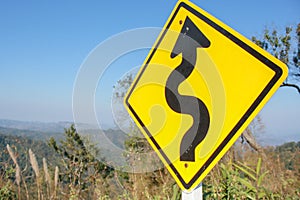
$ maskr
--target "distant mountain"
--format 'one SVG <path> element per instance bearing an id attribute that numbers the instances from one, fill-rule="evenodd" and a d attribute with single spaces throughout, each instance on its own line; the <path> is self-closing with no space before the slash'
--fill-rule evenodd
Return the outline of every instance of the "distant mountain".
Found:
<path id="1" fill-rule="evenodd" d="M 65 128 L 69 128 L 74 122 L 67 121 L 53 122 L 49 122 L 29 121 L 9 120 L 7 119 L 0 119 L 0 127 L 27 130 L 37 131 L 48 132 L 59 132 L 63 133 Z M 95 129 L 99 129 L 98 125 L 93 125 L 85 123 L 76 123 L 76 128 L 79 130 Z M 104 130 L 112 128 L 112 125 L 101 124 L 101 128 L 106 129 Z"/>
<path id="2" fill-rule="evenodd" d="M 269 132 L 265 132 L 257 134 L 254 134 L 255 137 L 258 143 L 263 146 L 277 146 L 281 145 L 285 143 L 294 142 L 300 141 L 300 131 L 298 132 L 284 132 L 281 134 L 276 134 Z"/>
<path id="3" fill-rule="evenodd" d="M 19 129 L 26 130 L 38 131 L 47 132 L 63 132 L 65 127 L 66 128 L 67 128 L 71 126 L 72 122 L 48 122 L 28 121 L 20 121 L 14 120 L 0 119 L 0 127 L 7 128 Z"/>
<path id="4" fill-rule="evenodd" d="M 70 122 L 44 123 L 46 122 L 30 122 L 11 120 L 5 120 L 1 119 L 0 122 L 0 164 L 1 162 L 1 152 L 4 152 L 6 148 L 6 143 L 16 147 L 21 152 L 28 151 L 28 148 L 32 148 L 38 155 L 41 148 L 45 151 L 43 155 L 50 149 L 47 146 L 47 141 L 52 137 L 58 142 L 64 139 L 65 135 L 64 133 L 64 129 L 69 128 L 72 123 Z M 96 145 L 99 149 L 101 153 L 101 157 L 99 159 L 105 158 L 105 160 L 110 161 L 114 161 L 114 163 L 120 162 L 121 163 L 125 162 L 123 155 L 123 150 L 125 150 L 124 142 L 129 138 L 125 133 L 118 129 L 114 129 L 100 130 L 98 126 L 94 126 L 87 124 L 82 123 L 80 124 L 76 124 L 76 128 L 79 134 L 83 136 L 89 140 L 92 144 Z M 21 161 L 24 162 L 24 159 Z M 0 168 L 1 171 L 1 165 Z"/>
<path id="5" fill-rule="evenodd" d="M 7 135 L 19 136 L 26 137 L 37 140 L 41 140 L 45 141 L 52 137 L 58 140 L 64 138 L 64 129 L 69 128 L 73 122 L 64 121 L 62 122 L 49 122 L 27 121 L 10 120 L 6 119 L 0 119 L 0 133 Z M 127 139 L 126 134 L 117 128 L 113 128 L 110 126 L 102 126 L 103 130 L 101 131 L 97 125 L 92 125 L 84 123 L 76 123 L 77 131 L 83 135 L 97 135 L 97 141 L 105 141 L 105 138 L 109 140 L 109 142 L 102 142 L 102 146 L 116 145 L 118 147 L 124 148 L 124 141 Z M 299 138 L 300 134 L 292 134 L 288 135 L 286 134 L 276 135 L 268 133 L 255 134 L 257 142 L 263 146 L 277 146 L 287 142 L 299 141 L 300 137 Z"/>
<path id="6" fill-rule="evenodd" d="M 28 130 L 24 129 L 10 128 L 0 127 L 0 134 L 5 135 L 12 136 L 16 136 L 28 138 L 35 140 L 47 141 L 50 137 L 54 137 L 55 139 L 59 139 L 63 138 L 63 132 L 48 132 L 40 131 Z"/>
<path id="7" fill-rule="evenodd" d="M 25 137 L 30 139 L 37 140 L 47 141 L 50 137 L 54 137 L 57 140 L 63 139 L 64 135 L 64 129 L 69 128 L 72 124 L 72 122 L 50 122 L 52 123 L 32 121 L 31 122 L 25 121 L 10 120 L 4 119 L 0 119 L 0 134 L 4 135 L 13 136 Z M 110 129 L 104 130 L 100 130 L 96 125 L 92 125 L 83 123 L 78 123 L 80 124 L 76 124 L 76 129 L 81 135 L 89 137 L 93 137 L 93 142 L 99 143 L 101 147 L 106 148 L 111 148 L 111 146 L 116 146 L 119 148 L 124 148 L 124 142 L 126 139 L 126 135 L 120 130 Z"/>
<path id="8" fill-rule="evenodd" d="M 0 119 L 0 133 L 4 135 L 19 136 L 37 140 L 47 141 L 50 137 L 54 137 L 55 139 L 59 139 L 63 138 L 64 129 L 70 127 L 72 123 L 70 122 L 51 122 L 51 123 L 32 121 L 22 121 L 14 120 Z"/>

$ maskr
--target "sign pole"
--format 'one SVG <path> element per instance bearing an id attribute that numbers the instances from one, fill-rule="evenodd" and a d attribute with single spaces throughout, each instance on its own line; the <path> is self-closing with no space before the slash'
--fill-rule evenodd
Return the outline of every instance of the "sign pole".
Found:
<path id="1" fill-rule="evenodd" d="M 187 192 L 182 191 L 182 200 L 201 200 L 203 199 L 202 186 L 202 181 L 197 188 L 190 193 L 185 193 Z"/>

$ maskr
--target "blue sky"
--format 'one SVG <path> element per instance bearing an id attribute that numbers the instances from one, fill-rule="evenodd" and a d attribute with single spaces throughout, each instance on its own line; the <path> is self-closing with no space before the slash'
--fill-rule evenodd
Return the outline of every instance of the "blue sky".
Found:
<path id="1" fill-rule="evenodd" d="M 130 29 L 146 27 L 162 27 L 176 3 L 174 0 L 130 1 L 48 1 L 29 0 L 25 1 L 0 1 L 0 118 L 33 121 L 72 121 L 72 95 L 74 82 L 79 69 L 84 60 L 97 45 L 113 35 Z M 282 29 L 286 26 L 295 25 L 300 21 L 300 0 L 254 0 L 250 1 L 230 0 L 223 1 L 217 0 L 195 0 L 191 1 L 247 37 L 256 36 L 261 36 L 265 27 Z M 293 135 L 300 132 L 295 121 L 300 115 L 300 96 L 294 90 L 282 88 L 270 101 L 262 111 L 262 115 L 267 127 L 267 132 L 278 132 L 286 130 L 284 125 L 288 124 L 288 132 Z M 135 58 L 131 55 L 119 63 L 120 70 L 117 65 L 108 75 L 111 79 L 111 83 L 119 78 L 126 70 L 121 67 L 126 63 L 135 66 L 141 65 L 148 51 L 137 52 L 139 59 L 132 59 L 130 63 L 128 58 Z"/>

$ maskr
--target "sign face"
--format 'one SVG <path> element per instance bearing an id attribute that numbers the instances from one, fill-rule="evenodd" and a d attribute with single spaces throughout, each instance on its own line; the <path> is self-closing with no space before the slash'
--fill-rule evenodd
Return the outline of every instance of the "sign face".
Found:
<path id="1" fill-rule="evenodd" d="M 188 1 L 179 1 L 168 20 L 164 28 L 150 52 L 127 94 L 125 100 L 125 106 L 130 114 L 153 148 L 157 153 L 176 181 L 183 190 L 190 191 L 195 188 L 229 149 L 278 88 L 287 76 L 287 67 L 281 62 L 229 27 Z"/>

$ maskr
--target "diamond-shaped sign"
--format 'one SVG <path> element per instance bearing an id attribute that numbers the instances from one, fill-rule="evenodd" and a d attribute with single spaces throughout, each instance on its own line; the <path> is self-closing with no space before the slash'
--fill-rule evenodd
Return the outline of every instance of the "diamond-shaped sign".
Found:
<path id="1" fill-rule="evenodd" d="M 125 101 L 125 106 L 129 113 L 182 189 L 189 191 L 195 188 L 227 151 L 275 92 L 287 76 L 287 67 L 281 62 L 226 25 L 188 1 L 179 1 L 150 52 L 127 94 Z"/>

